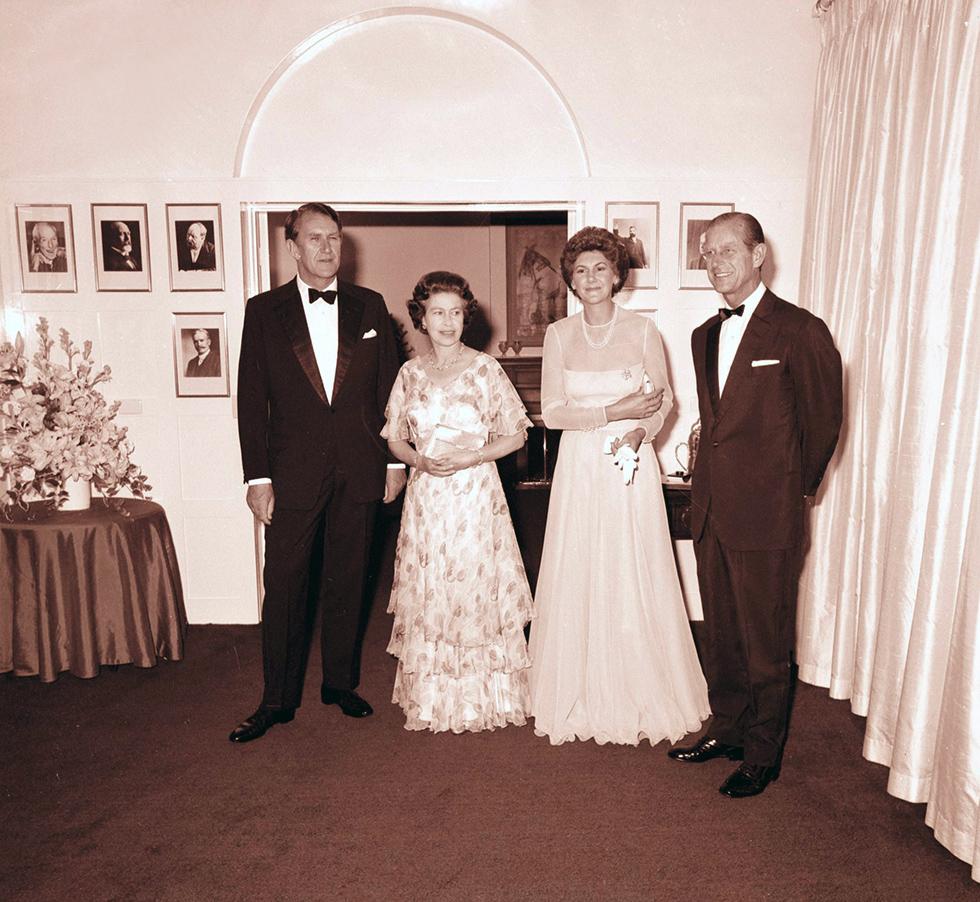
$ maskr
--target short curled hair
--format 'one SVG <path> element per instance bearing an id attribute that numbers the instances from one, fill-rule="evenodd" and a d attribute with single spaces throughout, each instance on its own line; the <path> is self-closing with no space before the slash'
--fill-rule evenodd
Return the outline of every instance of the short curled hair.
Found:
<path id="1" fill-rule="evenodd" d="M 624 285 L 629 274 L 629 257 L 624 243 L 606 229 L 590 226 L 580 230 L 569 239 L 562 252 L 560 264 L 563 278 L 569 288 L 572 289 L 572 271 L 579 256 L 585 252 L 594 251 L 601 253 L 615 270 L 618 281 L 614 284 L 612 293 L 616 294 Z"/>
<path id="2" fill-rule="evenodd" d="M 337 226 L 338 230 L 342 232 L 342 226 L 339 214 L 329 205 L 318 202 L 308 202 L 293 210 L 288 214 L 284 223 L 284 230 L 286 239 L 295 241 L 298 235 L 297 224 L 304 214 L 321 214 L 330 218 Z"/>
<path id="3" fill-rule="evenodd" d="M 750 214 L 742 212 L 727 212 L 717 216 L 709 222 L 708 229 L 717 225 L 732 225 L 740 235 L 742 241 L 749 249 L 753 249 L 759 244 L 766 243 L 761 225 L 755 217 Z"/>
<path id="4" fill-rule="evenodd" d="M 407 308 L 415 329 L 425 333 L 423 318 L 426 312 L 426 303 L 433 294 L 450 293 L 457 295 L 464 302 L 463 311 L 463 320 L 464 328 L 468 325 L 478 306 L 478 302 L 474 296 L 466 279 L 456 273 L 445 271 L 433 271 L 422 276 L 415 286 L 412 298 L 407 301 Z"/>

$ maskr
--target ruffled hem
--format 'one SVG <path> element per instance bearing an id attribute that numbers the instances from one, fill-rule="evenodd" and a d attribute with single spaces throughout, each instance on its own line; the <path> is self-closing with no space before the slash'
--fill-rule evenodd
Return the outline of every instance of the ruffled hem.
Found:
<path id="1" fill-rule="evenodd" d="M 465 645 L 455 644 L 442 638 L 427 640 L 421 632 L 413 635 L 406 635 L 395 629 L 386 650 L 399 659 L 399 672 L 421 676 L 435 676 L 452 680 L 466 680 L 495 673 L 514 673 L 526 670 L 531 664 L 522 629 L 511 630 L 480 645 Z"/>
<path id="2" fill-rule="evenodd" d="M 444 674 L 428 674 L 408 673 L 399 662 L 391 701 L 401 706 L 406 715 L 405 729 L 460 733 L 490 730 L 509 725 L 524 725 L 528 714 L 529 685 L 527 668 L 510 672 L 486 672 L 457 679 Z"/>

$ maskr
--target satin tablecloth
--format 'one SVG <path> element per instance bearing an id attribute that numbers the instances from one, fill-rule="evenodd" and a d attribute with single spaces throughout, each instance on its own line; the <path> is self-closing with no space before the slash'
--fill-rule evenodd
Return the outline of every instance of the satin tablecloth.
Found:
<path id="1" fill-rule="evenodd" d="M 47 683 L 66 670 L 79 677 L 97 676 L 100 665 L 132 663 L 141 667 L 153 667 L 159 659 L 181 660 L 186 620 L 179 571 L 170 529 L 163 509 L 155 503 L 132 499 L 94 500 L 89 511 L 50 512 L 35 504 L 29 513 L 17 510 L 11 523 L 0 517 L 0 673 L 12 671 L 19 676 L 38 676 Z"/>

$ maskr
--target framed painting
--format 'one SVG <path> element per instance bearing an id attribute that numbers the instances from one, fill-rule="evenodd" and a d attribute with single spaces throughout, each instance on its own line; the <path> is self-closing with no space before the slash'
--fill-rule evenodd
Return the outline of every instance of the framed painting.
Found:
<path id="1" fill-rule="evenodd" d="M 146 204 L 113 205 L 105 204 L 92 204 L 93 241 L 95 252 L 96 286 L 98 291 L 151 291 L 151 282 Z"/>
<path id="2" fill-rule="evenodd" d="M 174 367 L 177 397 L 230 397 L 226 323 L 225 313 L 220 312 L 187 313 L 173 313 Z"/>
<path id="3" fill-rule="evenodd" d="M 167 204 L 167 221 L 171 290 L 176 291 L 224 290 L 224 268 L 220 208 L 220 204 Z"/>
<path id="4" fill-rule="evenodd" d="M 606 206 L 606 228 L 625 246 L 630 263 L 630 270 L 625 288 L 657 288 L 659 267 L 659 202 L 608 202 Z"/>
<path id="5" fill-rule="evenodd" d="M 510 223 L 506 225 L 507 316 L 507 340 L 517 354 L 522 347 L 539 347 L 543 345 L 545 331 L 549 324 L 567 315 L 567 289 L 560 270 L 561 253 L 568 238 L 567 223 Z"/>
<path id="6" fill-rule="evenodd" d="M 708 278 L 706 265 L 701 256 L 701 245 L 702 237 L 712 219 L 724 212 L 734 212 L 734 203 L 681 203 L 680 209 L 679 261 L 680 289 L 712 289 Z"/>
<path id="7" fill-rule="evenodd" d="M 24 292 L 77 292 L 77 287 L 74 242 L 71 205 L 16 205 L 18 243 Z"/>

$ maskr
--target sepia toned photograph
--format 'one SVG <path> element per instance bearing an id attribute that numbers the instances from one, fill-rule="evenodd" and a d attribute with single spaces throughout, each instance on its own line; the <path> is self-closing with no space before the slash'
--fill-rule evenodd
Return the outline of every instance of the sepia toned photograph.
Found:
<path id="1" fill-rule="evenodd" d="M 625 288 L 657 288 L 659 265 L 659 202 L 611 202 L 606 204 L 606 228 L 611 231 L 625 248 L 629 257 L 630 271 Z"/>
<path id="2" fill-rule="evenodd" d="M 707 274 L 706 265 L 701 255 L 701 247 L 702 237 L 712 219 L 723 213 L 734 211 L 734 203 L 680 203 L 679 268 L 681 289 L 712 289 Z"/>
<path id="3" fill-rule="evenodd" d="M 71 209 L 70 205 L 16 205 L 18 240 L 24 292 L 75 292 L 77 288 L 74 244 Z"/>
<path id="4" fill-rule="evenodd" d="M 542 347 L 547 325 L 567 315 L 567 287 L 561 275 L 560 257 L 568 236 L 567 224 L 542 223 L 506 225 L 507 305 L 507 339 L 514 347 Z"/>
<path id="5" fill-rule="evenodd" d="M 228 368 L 225 313 L 173 313 L 174 363 L 177 397 L 226 397 L 230 396 Z"/>
<path id="6" fill-rule="evenodd" d="M 97 291 L 149 291 L 151 287 L 147 216 L 146 204 L 113 205 L 105 204 L 92 204 L 93 240 Z"/>
<path id="7" fill-rule="evenodd" d="M 220 204 L 196 205 L 181 205 L 167 204 L 167 217 L 171 288 L 175 291 L 224 290 L 224 270 L 221 231 Z"/>

